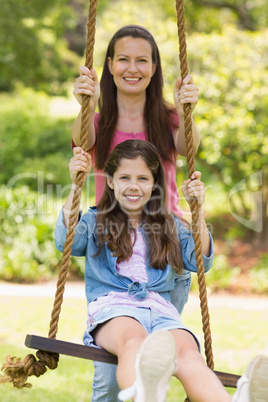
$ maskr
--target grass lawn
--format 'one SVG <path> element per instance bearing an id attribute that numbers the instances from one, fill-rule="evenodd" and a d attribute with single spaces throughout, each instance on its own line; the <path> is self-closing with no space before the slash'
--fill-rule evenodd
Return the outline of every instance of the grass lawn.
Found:
<path id="1" fill-rule="evenodd" d="M 268 323 L 267 318 L 268 298 L 239 298 L 226 296 L 221 298 L 211 295 L 210 300 L 210 311 L 215 365 L 215 369 L 239 374 L 243 372 L 249 360 L 258 353 L 264 353 L 268 355 Z M 0 385 L 0 400 L 4 402 L 12 402 L 16 401 L 25 402 L 45 401 L 54 402 L 76 402 L 91 401 L 91 387 L 93 375 L 93 366 L 91 361 L 62 356 L 57 369 L 46 373 L 39 378 L 32 377 L 28 378 L 34 387 L 16 391 L 10 384 Z M 47 336 L 53 299 L 46 297 L 28 297 L 0 296 L 0 365 L 7 354 L 23 358 L 32 351 L 23 346 L 26 333 Z M 66 298 L 63 305 L 59 326 L 58 339 L 74 342 L 81 342 L 85 322 L 86 308 L 86 303 L 84 299 L 76 299 Z M 183 314 L 184 321 L 199 338 L 203 347 L 202 333 L 200 319 L 199 303 L 195 295 L 192 294 Z M 184 401 L 185 393 L 177 380 L 173 378 L 166 402 L 176 402 Z M 230 394 L 235 391 L 229 390 Z"/>

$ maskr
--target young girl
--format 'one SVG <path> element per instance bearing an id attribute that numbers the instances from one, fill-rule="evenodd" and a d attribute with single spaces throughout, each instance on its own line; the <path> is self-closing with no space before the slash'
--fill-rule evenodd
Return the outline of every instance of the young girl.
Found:
<path id="1" fill-rule="evenodd" d="M 133 397 L 137 402 L 161 402 L 165 400 L 167 388 L 171 375 L 177 376 L 192 401 L 216 402 L 231 401 L 231 398 L 215 375 L 205 364 L 199 351 L 199 344 L 195 336 L 183 325 L 180 315 L 170 302 L 169 292 L 174 287 L 174 271 L 180 272 L 182 268 L 196 272 L 196 267 L 192 235 L 181 221 L 167 210 L 165 203 L 166 190 L 163 167 L 155 147 L 148 142 L 136 140 L 129 140 L 118 145 L 112 152 L 105 168 L 106 182 L 104 193 L 97 209 L 92 208 L 80 218 L 75 231 L 72 254 L 78 256 L 86 256 L 85 283 L 88 302 L 88 325 L 84 335 L 85 345 L 95 344 L 118 356 L 117 379 L 121 388 L 120 399 L 125 400 Z M 197 198 L 200 216 L 199 220 L 205 271 L 211 268 L 213 256 L 213 245 L 211 237 L 207 229 L 202 208 L 205 190 L 199 172 L 195 172 L 191 180 L 184 181 L 183 192 L 187 200 L 193 197 Z M 70 164 L 70 174 L 73 186 L 57 222 L 55 237 L 57 249 L 63 250 L 77 172 L 82 171 L 89 173 L 91 165 L 89 155 L 79 148 L 74 149 L 75 156 Z M 247 400 L 239 398 L 238 402 Z"/>
<path id="2" fill-rule="evenodd" d="M 161 156 L 165 172 L 167 191 L 167 205 L 170 210 L 179 216 L 183 215 L 178 207 L 179 197 L 176 182 L 176 162 L 178 154 L 186 156 L 183 108 L 183 103 L 191 102 L 193 109 L 198 100 L 198 89 L 194 84 L 191 75 L 187 76 L 182 82 L 181 78 L 177 79 L 174 90 L 175 108 L 167 103 L 163 96 L 163 79 L 160 55 L 157 45 L 152 35 L 146 28 L 135 25 L 129 25 L 119 29 L 113 36 L 107 48 L 100 85 L 94 69 L 90 71 L 85 67 L 80 67 L 80 76 L 76 80 L 73 92 L 79 103 L 82 103 L 82 93 L 91 96 L 90 105 L 90 117 L 88 139 L 88 145 L 92 159 L 95 182 L 97 206 L 103 194 L 105 182 L 103 169 L 111 151 L 117 144 L 128 139 L 141 139 L 153 143 L 156 147 Z M 96 362 L 95 367 L 92 402 L 116 402 L 118 389 L 115 379 L 114 366 Z M 171 293 L 171 300 L 181 314 L 187 300 L 191 283 L 191 272 L 185 272 L 181 275 L 176 275 L 174 289 Z M 81 114 L 79 114 L 73 126 L 72 134 L 74 147 L 80 143 Z M 200 140 L 199 135 L 193 120 L 192 127 L 194 148 L 197 150 Z M 94 113 L 98 104 L 100 113 Z"/>

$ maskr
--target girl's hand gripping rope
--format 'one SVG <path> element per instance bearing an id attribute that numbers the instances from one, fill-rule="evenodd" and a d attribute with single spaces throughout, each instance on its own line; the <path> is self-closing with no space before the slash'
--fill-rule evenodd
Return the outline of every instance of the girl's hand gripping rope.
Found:
<path id="1" fill-rule="evenodd" d="M 70 177 L 73 183 L 75 183 L 78 172 L 81 171 L 86 173 L 89 174 L 91 169 L 92 164 L 91 161 L 91 156 L 80 147 L 75 147 L 73 150 L 73 154 L 74 156 L 70 159 L 69 166 Z"/>
<path id="2" fill-rule="evenodd" d="M 187 202 L 190 203 L 190 201 L 193 197 L 196 198 L 199 209 L 203 206 L 205 198 L 205 186 L 203 182 L 201 182 L 201 172 L 197 171 L 195 171 L 190 179 L 184 181 L 182 188 L 182 191 Z"/>

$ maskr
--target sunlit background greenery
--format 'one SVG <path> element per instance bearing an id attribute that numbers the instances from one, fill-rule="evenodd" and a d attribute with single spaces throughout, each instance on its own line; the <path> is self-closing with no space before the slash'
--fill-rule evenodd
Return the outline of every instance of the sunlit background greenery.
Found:
<path id="1" fill-rule="evenodd" d="M 194 112 L 194 117 L 202 138 L 201 145 L 196 156 L 196 167 L 202 171 L 202 177 L 207 186 L 206 203 L 205 207 L 209 225 L 215 240 L 215 260 L 213 269 L 205 276 L 209 294 L 222 290 L 230 291 L 227 299 L 210 298 L 212 334 L 216 369 L 241 374 L 250 359 L 257 353 L 267 354 L 267 336 L 268 252 L 268 175 L 267 168 L 268 138 L 267 133 L 268 117 L 268 17 L 267 0 L 184 0 L 189 68 L 199 89 L 199 102 Z M 73 83 L 84 60 L 88 3 L 83 0 L 19 0 L 0 0 L 0 236 L 0 281 L 37 283 L 55 280 L 62 255 L 55 250 L 53 234 L 56 218 L 69 189 L 68 161 L 71 155 L 71 125 L 80 108 L 72 94 Z M 153 34 L 160 48 L 165 82 L 166 97 L 172 102 L 174 81 L 179 74 L 179 63 L 175 0 L 99 0 L 94 58 L 94 65 L 100 77 L 107 44 L 114 31 L 124 24 L 135 23 L 146 26 Z M 38 379 L 31 378 L 34 388 L 20 391 L 14 390 L 10 384 L 0 387 L 0 399 L 4 401 L 90 401 L 93 372 L 92 362 L 61 356 L 59 368 Z M 8 353 L 23 357 L 29 352 L 22 346 L 26 333 L 47 334 L 53 300 L 49 298 L 37 298 L 0 295 L 0 362 Z M 60 321 L 58 338 L 80 343 L 84 328 L 86 309 L 85 299 L 66 299 L 64 303 Z M 198 302 L 192 293 L 183 316 L 184 321 L 202 339 L 202 334 Z M 94 203 L 94 180 L 92 176 L 86 181 L 81 204 L 83 209 Z M 172 379 L 167 401 L 175 402 L 184 400 L 184 393 L 178 382 Z M 83 279 L 84 260 L 77 258 L 71 260 L 70 279 Z M 179 189 L 187 174 L 185 157 L 178 160 L 177 181 Z M 248 292 L 264 295 L 255 300 L 253 296 L 240 298 L 230 297 L 230 292 L 237 293 Z M 188 217 L 187 207 L 180 192 L 180 206 Z M 198 288 L 193 274 L 193 292 Z"/>
<path id="2" fill-rule="evenodd" d="M 0 279 L 11 281 L 34 281 L 54 278 L 62 256 L 54 249 L 53 234 L 56 216 L 69 189 L 68 161 L 71 155 L 71 125 L 80 108 L 72 95 L 73 82 L 84 59 L 88 3 L 81 0 L 59 0 L 40 2 L 35 0 L 1 1 L 0 26 L 0 209 Z M 217 245 L 214 269 L 208 276 L 208 284 L 211 290 L 224 289 L 268 293 L 267 255 L 268 233 L 268 182 L 267 168 L 268 138 L 267 134 L 268 118 L 268 34 L 267 25 L 268 15 L 266 0 L 227 0 L 223 3 L 217 0 L 185 0 L 185 12 L 189 68 L 199 89 L 199 103 L 193 113 L 203 141 L 196 156 L 196 164 L 207 186 L 206 209 L 209 224 Z M 180 72 L 179 64 L 175 1 L 159 0 L 99 0 L 98 5 L 94 66 L 100 76 L 107 44 L 114 31 L 124 24 L 137 23 L 146 26 L 154 35 L 161 52 L 167 99 L 172 101 L 174 81 Z M 91 176 L 85 186 L 83 202 L 84 209 L 94 202 L 94 182 Z M 83 260 L 72 260 L 71 271 L 73 278 L 83 278 Z M 178 161 L 178 187 L 187 176 L 185 157 Z M 247 253 L 247 267 L 242 259 L 231 259 L 233 254 Z M 181 197 L 181 209 L 187 209 Z"/>

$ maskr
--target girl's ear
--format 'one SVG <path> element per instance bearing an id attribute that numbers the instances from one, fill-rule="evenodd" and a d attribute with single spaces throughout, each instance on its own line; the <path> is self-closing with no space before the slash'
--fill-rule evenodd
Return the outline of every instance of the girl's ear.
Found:
<path id="1" fill-rule="evenodd" d="M 107 59 L 107 63 L 109 71 L 110 71 L 111 75 L 113 75 L 113 70 L 112 65 L 113 63 L 111 57 L 108 57 Z"/>
<path id="2" fill-rule="evenodd" d="M 109 186 L 113 191 L 114 188 L 113 181 L 108 177 L 106 177 L 108 187 Z"/>

